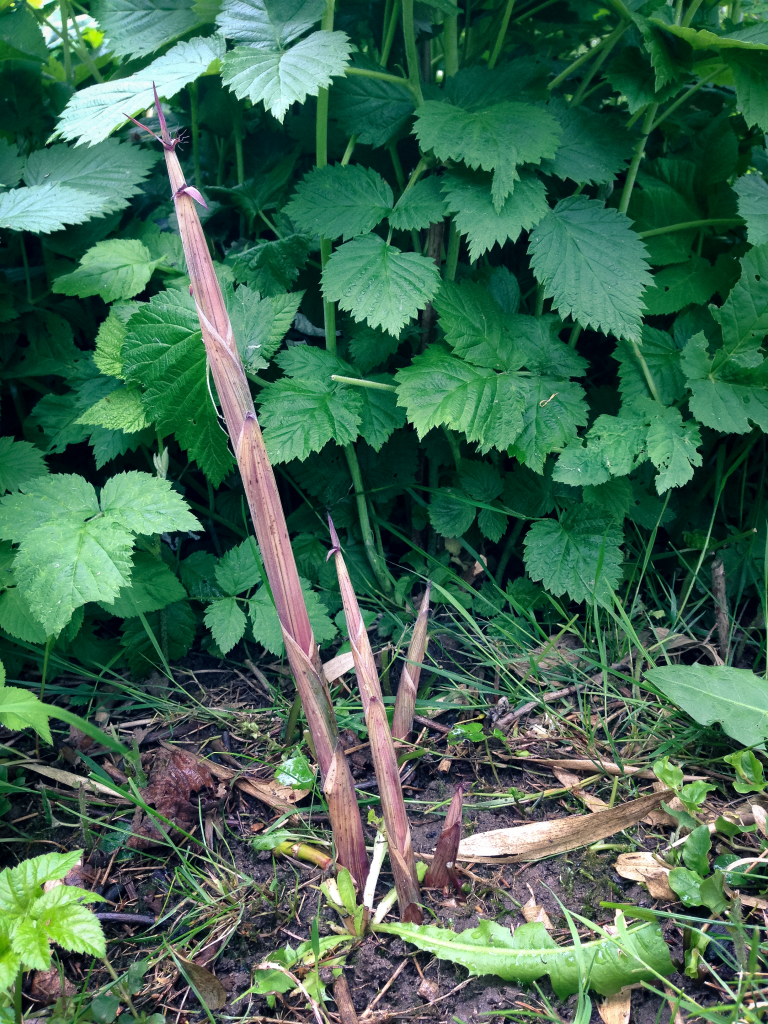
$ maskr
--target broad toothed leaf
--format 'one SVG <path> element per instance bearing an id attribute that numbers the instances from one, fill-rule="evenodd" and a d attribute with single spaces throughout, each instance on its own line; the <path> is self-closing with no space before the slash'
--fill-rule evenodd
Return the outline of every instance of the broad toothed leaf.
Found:
<path id="1" fill-rule="evenodd" d="M 0 723 L 6 728 L 16 731 L 31 727 L 47 744 L 52 744 L 50 729 L 48 722 L 48 714 L 45 706 L 36 695 L 24 689 L 2 685 L 0 689 Z"/>
<path id="2" fill-rule="evenodd" d="M 243 282 L 263 296 L 274 296 L 287 292 L 292 285 L 306 261 L 311 247 L 311 238 L 298 234 L 294 234 L 272 241 L 262 242 L 230 258 L 236 281 Z"/>
<path id="3" fill-rule="evenodd" d="M 197 13 L 193 0 L 121 0 L 99 0 L 90 11 L 107 37 L 107 47 L 119 56 L 140 57 L 147 55 L 203 24 L 207 20 Z"/>
<path id="4" fill-rule="evenodd" d="M 121 387 L 109 394 L 83 413 L 76 423 L 103 427 L 110 430 L 121 430 L 128 434 L 143 430 L 148 424 L 147 409 L 137 388 Z"/>
<path id="5" fill-rule="evenodd" d="M 104 214 L 108 205 L 106 197 L 56 183 L 16 189 L 0 194 L 0 227 L 18 231 L 27 231 L 45 234 L 61 230 L 67 225 L 83 223 L 93 217 L 98 217 Z"/>
<path id="6" fill-rule="evenodd" d="M 762 176 L 757 174 L 748 174 L 738 179 L 733 187 L 738 196 L 738 208 L 739 214 L 747 223 L 748 240 L 752 245 L 759 246 L 768 241 L 768 184 Z"/>
<path id="7" fill-rule="evenodd" d="M 685 378 L 680 364 L 681 350 L 676 339 L 666 332 L 644 325 L 642 332 L 642 344 L 640 350 L 655 384 L 663 404 L 669 405 L 682 398 L 685 392 Z M 649 397 L 648 384 L 641 365 L 632 346 L 623 340 L 617 344 L 613 357 L 619 361 L 620 390 L 625 402 L 630 403 L 636 399 Z"/>
<path id="8" fill-rule="evenodd" d="M 653 277 L 653 284 L 647 288 L 643 296 L 643 300 L 649 315 L 667 314 L 680 311 L 690 304 L 704 304 L 710 299 L 718 288 L 719 276 L 716 268 L 707 260 L 695 255 L 685 263 L 666 267 L 658 271 Z"/>
<path id="9" fill-rule="evenodd" d="M 688 341 L 682 353 L 681 366 L 692 394 L 689 403 L 692 414 L 704 425 L 724 433 L 744 434 L 750 431 L 754 422 L 768 433 L 768 360 L 763 360 L 758 353 L 753 365 L 743 365 L 747 352 L 742 352 L 742 360 L 734 359 L 722 361 L 722 349 L 710 356 L 706 337 L 701 332 Z"/>
<path id="10" fill-rule="evenodd" d="M 301 232 L 329 239 L 341 237 L 346 241 L 357 235 L 369 233 L 391 211 L 394 200 L 391 188 L 376 171 L 357 165 L 329 165 L 311 170 L 298 185 L 294 195 L 284 210 Z"/>
<path id="11" fill-rule="evenodd" d="M 631 156 L 634 140 L 619 121 L 606 112 L 595 113 L 582 107 L 567 108 L 562 102 L 552 102 L 547 109 L 555 116 L 562 129 L 562 135 L 554 158 L 544 162 L 543 169 L 564 179 L 568 178 L 580 184 L 610 182 L 623 169 Z"/>
<path id="12" fill-rule="evenodd" d="M 227 307 L 236 341 L 245 368 L 252 372 L 266 368 L 292 324 L 304 294 L 300 292 L 282 294 L 271 297 L 260 298 L 258 292 L 246 287 L 241 287 L 227 297 Z"/>
<path id="13" fill-rule="evenodd" d="M 382 146 L 407 123 L 414 110 L 414 96 L 405 85 L 349 74 L 335 82 L 330 94 L 330 107 L 332 116 L 338 119 L 346 135 L 357 135 L 360 144 L 370 146 Z M 350 66 L 370 70 L 381 70 L 380 66 L 358 53 L 353 56 Z"/>
<path id="14" fill-rule="evenodd" d="M 145 289 L 154 270 L 163 260 L 152 260 L 148 250 L 140 241 L 128 239 L 112 239 L 98 243 L 84 254 L 78 268 L 71 273 L 57 278 L 53 285 L 53 292 L 82 298 L 93 295 L 99 295 L 107 302 L 131 298 Z"/>
<path id="15" fill-rule="evenodd" d="M 221 11 L 216 19 L 218 28 L 228 38 L 260 48 L 284 47 L 307 31 L 320 20 L 325 10 L 325 0 L 223 0 Z"/>
<path id="16" fill-rule="evenodd" d="M 17 491 L 37 479 L 47 476 L 48 470 L 43 454 L 38 448 L 26 441 L 15 441 L 10 437 L 0 437 L 0 492 Z"/>
<path id="17" fill-rule="evenodd" d="M 433 176 L 421 180 L 403 192 L 394 209 L 389 215 L 389 222 L 393 229 L 410 230 L 419 230 L 427 228 L 430 224 L 442 221 L 447 213 L 445 199 L 441 191 L 441 180 Z"/>
<path id="18" fill-rule="evenodd" d="M 245 633 L 247 622 L 246 616 L 235 598 L 231 597 L 212 602 L 205 610 L 205 622 L 211 631 L 214 640 L 223 654 L 227 654 L 239 641 Z"/>

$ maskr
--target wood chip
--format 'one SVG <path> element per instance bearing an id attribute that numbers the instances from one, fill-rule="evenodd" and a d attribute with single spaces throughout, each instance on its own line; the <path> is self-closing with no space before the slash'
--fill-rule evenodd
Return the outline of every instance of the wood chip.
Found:
<path id="1" fill-rule="evenodd" d="M 665 793 L 652 793 L 610 809 L 587 815 L 571 815 L 563 818 L 481 833 L 466 838 L 460 843 L 458 860 L 475 860 L 482 863 L 514 863 L 538 860 L 591 844 L 636 824 L 663 800 L 672 798 L 672 790 Z M 506 857 L 502 862 L 498 858 Z"/>
<path id="2" fill-rule="evenodd" d="M 439 986 L 435 981 L 425 978 L 421 982 L 417 990 L 417 995 L 424 999 L 431 1004 L 436 1000 L 439 994 Z"/>
<path id="3" fill-rule="evenodd" d="M 598 1004 L 598 1012 L 604 1024 L 629 1024 L 631 1007 L 631 986 L 624 986 L 619 992 L 607 997 L 604 1001 Z"/>
<path id="4" fill-rule="evenodd" d="M 621 877 L 643 883 L 647 886 L 651 898 L 669 901 L 677 901 L 678 897 L 671 889 L 668 882 L 670 868 L 664 866 L 649 852 L 634 852 L 620 854 L 615 863 L 615 870 Z"/>

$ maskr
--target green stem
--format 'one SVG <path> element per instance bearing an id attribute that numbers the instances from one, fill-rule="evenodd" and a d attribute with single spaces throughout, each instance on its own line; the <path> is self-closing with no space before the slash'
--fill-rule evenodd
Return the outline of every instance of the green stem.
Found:
<path id="1" fill-rule="evenodd" d="M 336 336 L 336 316 L 335 303 L 324 299 L 323 303 L 325 338 L 326 350 L 331 354 L 335 356 L 337 347 Z M 332 240 L 328 239 L 321 239 L 320 256 L 321 254 L 321 266 L 324 268 L 330 258 L 332 251 Z"/>
<path id="2" fill-rule="evenodd" d="M 65 81 L 69 83 L 72 78 L 72 69 L 71 62 L 70 41 L 68 33 L 68 22 L 69 12 L 67 0 L 61 0 L 60 7 L 60 12 L 62 29 L 61 34 L 64 63 Z"/>
<path id="3" fill-rule="evenodd" d="M 515 0 L 507 0 L 507 2 L 493 50 L 488 62 L 488 68 L 493 69 L 501 52 L 508 27 L 514 6 Z"/>
<path id="4" fill-rule="evenodd" d="M 16 977 L 14 989 L 14 1010 L 15 1024 L 22 1024 L 22 999 L 23 977 L 24 971 L 20 968 Z"/>
<path id="5" fill-rule="evenodd" d="M 446 77 L 452 77 L 458 72 L 459 68 L 458 43 L 458 17 L 446 15 L 444 19 L 443 38 L 445 61 L 445 73 Z"/>
<path id="6" fill-rule="evenodd" d="M 397 149 L 396 141 L 394 141 L 387 147 L 390 154 L 397 183 L 400 191 L 403 192 L 406 186 L 404 173 Z"/>
<path id="7" fill-rule="evenodd" d="M 631 196 L 644 152 L 658 109 L 659 103 L 650 104 L 646 113 L 643 128 L 643 133 L 635 148 L 635 152 L 629 169 L 626 178 L 618 211 L 626 215 Z"/>
<path id="8" fill-rule="evenodd" d="M 539 317 L 543 315 L 543 311 L 545 295 L 544 283 L 537 283 L 536 293 L 535 310 L 534 316 Z"/>
<path id="9" fill-rule="evenodd" d="M 401 0 L 394 0 L 391 10 L 389 21 L 387 26 L 385 38 L 383 43 L 380 63 L 382 67 L 386 67 L 393 43 L 400 12 Z"/>
<path id="10" fill-rule="evenodd" d="M 452 218 L 450 226 L 448 247 L 446 257 L 443 273 L 444 279 L 448 281 L 454 281 L 459 257 L 461 236 Z"/>
<path id="11" fill-rule="evenodd" d="M 235 146 L 237 183 L 241 186 L 244 182 L 243 136 L 242 115 L 242 109 L 238 101 L 235 101 L 233 112 L 233 134 Z"/>
<path id="12" fill-rule="evenodd" d="M 551 91 L 558 87 L 564 81 L 576 70 L 592 58 L 607 45 L 614 33 L 610 33 L 602 38 L 596 45 L 580 56 L 575 60 L 562 72 L 558 75 L 547 85 L 547 89 Z"/>
<path id="13" fill-rule="evenodd" d="M 665 111 L 653 124 L 651 130 L 655 129 L 660 124 L 671 114 L 690 98 L 696 92 L 724 71 L 724 66 L 720 66 L 709 75 L 706 76 L 689 89 L 673 103 Z"/>
<path id="14" fill-rule="evenodd" d="M 32 285 L 26 249 L 24 232 L 19 232 L 19 240 L 25 276 L 26 288 L 26 297 L 29 304 L 33 303 Z"/>
<path id="15" fill-rule="evenodd" d="M 651 395 L 654 400 L 661 403 L 661 399 L 656 385 L 646 361 L 643 355 L 639 345 L 635 340 L 631 342 L 634 354 L 639 363 Z"/>
<path id="16" fill-rule="evenodd" d="M 328 88 L 318 90 L 316 113 L 316 167 L 321 168 L 328 165 L 328 117 L 329 95 Z M 326 349 L 330 354 L 336 355 L 336 326 L 335 303 L 324 299 L 323 304 Z M 334 0 L 327 0 L 326 9 L 321 22 L 321 30 L 331 32 L 333 28 L 334 12 Z M 332 240 L 322 238 L 320 245 L 321 267 L 325 267 L 332 253 Z"/>
<path id="17" fill-rule="evenodd" d="M 83 37 L 76 17 L 73 17 L 73 25 L 80 44 L 76 48 L 82 61 L 89 69 L 96 82 L 102 84 L 104 80 L 89 51 L 86 43 Z"/>
<path id="18" fill-rule="evenodd" d="M 414 5 L 414 0 L 402 0 L 403 31 L 410 85 L 417 107 L 421 106 L 423 102 L 419 72 L 419 63 L 415 35 L 414 15 L 413 11 Z"/>
<path id="19" fill-rule="evenodd" d="M 714 218 L 703 220 L 684 222 L 647 230 L 642 232 L 638 232 L 638 236 L 642 239 L 652 237 L 683 231 L 709 227 L 736 227 L 744 224 L 743 218 Z"/>
<path id="20" fill-rule="evenodd" d="M 579 337 L 582 330 L 581 324 L 575 323 L 572 328 L 570 336 L 567 344 L 569 348 L 574 349 L 576 346 Z"/>
<path id="21" fill-rule="evenodd" d="M 350 66 L 345 69 L 345 74 L 349 75 L 376 79 L 411 88 L 411 81 L 401 76 L 394 75 L 387 72 L 380 72 L 375 70 Z"/>
<path id="22" fill-rule="evenodd" d="M 444 425 L 442 429 L 451 450 L 452 455 L 457 470 L 460 470 L 461 456 L 459 443 L 453 431 Z"/>
<path id="23" fill-rule="evenodd" d="M 335 374 L 330 377 L 335 382 L 350 385 L 359 386 L 373 389 L 393 392 L 397 392 L 397 387 L 379 382 L 370 381 L 362 379 L 352 378 Z"/>
<path id="24" fill-rule="evenodd" d="M 351 136 L 344 153 L 341 162 L 341 166 L 347 166 L 353 154 L 357 142 L 358 136 L 357 134 Z"/>
<path id="25" fill-rule="evenodd" d="M 350 442 L 344 448 L 355 493 L 358 512 L 363 541 L 367 556 L 378 582 L 385 594 L 391 593 L 392 585 L 386 567 L 377 550 L 373 533 L 371 526 L 362 477 L 354 446 Z"/>
<path id="26" fill-rule="evenodd" d="M 291 707 L 287 721 L 284 736 L 284 747 L 288 748 L 292 743 L 301 707 L 301 702 L 300 698 L 297 694 Z"/>
<path id="27" fill-rule="evenodd" d="M 499 586 L 502 584 L 504 573 L 511 557 L 520 534 L 525 523 L 525 519 L 517 519 L 513 525 L 496 569 L 495 577 Z"/>
<path id="28" fill-rule="evenodd" d="M 49 661 L 51 652 L 57 638 L 53 634 L 47 637 L 44 652 L 44 656 L 42 672 L 41 685 L 39 698 L 42 702 L 44 699 Z"/>
<path id="29" fill-rule="evenodd" d="M 199 190 L 202 186 L 200 164 L 200 143 L 199 120 L 199 106 L 198 83 L 195 81 L 188 85 L 190 101 L 191 130 L 195 184 Z"/>
<path id="30" fill-rule="evenodd" d="M 689 27 L 703 0 L 693 0 L 693 1 L 688 11 L 682 21 L 682 27 Z"/>
<path id="31" fill-rule="evenodd" d="M 568 107 L 577 107 L 585 97 L 591 81 L 600 69 L 621 37 L 629 27 L 629 23 L 621 21 L 614 31 L 606 38 L 606 42 L 589 72 L 582 80 Z"/>

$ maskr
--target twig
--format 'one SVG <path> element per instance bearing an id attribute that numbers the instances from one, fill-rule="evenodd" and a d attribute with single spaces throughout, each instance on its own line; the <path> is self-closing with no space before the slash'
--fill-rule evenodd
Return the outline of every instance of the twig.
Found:
<path id="1" fill-rule="evenodd" d="M 99 920 L 106 921 L 121 922 L 129 924 L 155 924 L 157 920 L 155 916 L 136 914 L 132 914 L 117 912 L 105 912 L 101 913 L 97 912 L 95 915 Z"/>
<path id="2" fill-rule="evenodd" d="M 428 728 L 439 732 L 445 735 L 450 732 L 450 728 L 443 725 L 431 719 L 422 716 L 414 715 L 413 717 L 413 721 Z"/>
<path id="3" fill-rule="evenodd" d="M 386 993 L 403 970 L 408 962 L 409 957 L 406 957 L 387 982 L 374 998 L 369 1004 L 360 1016 L 360 1020 L 365 1020 L 370 1016 L 374 1007 Z"/>

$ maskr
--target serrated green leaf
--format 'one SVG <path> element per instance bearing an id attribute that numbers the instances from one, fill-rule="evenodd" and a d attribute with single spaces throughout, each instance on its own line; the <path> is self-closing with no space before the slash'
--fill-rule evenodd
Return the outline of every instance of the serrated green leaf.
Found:
<path id="1" fill-rule="evenodd" d="M 403 230 L 419 230 L 427 228 L 433 223 L 439 223 L 447 214 L 445 199 L 441 191 L 441 179 L 433 176 L 420 180 L 403 192 L 389 217 L 391 228 Z"/>
<path id="2" fill-rule="evenodd" d="M 597 511 L 612 516 L 620 524 L 633 508 L 635 501 L 632 485 L 628 479 L 621 477 L 614 477 L 599 485 L 584 487 L 582 493 L 584 504 L 593 506 Z M 656 519 L 654 519 L 651 528 L 656 525 Z"/>
<path id="3" fill-rule="evenodd" d="M 83 223 L 93 217 L 101 216 L 105 211 L 105 197 L 81 190 L 54 183 L 25 188 L 13 189 L 0 195 L 0 227 L 18 231 L 27 231 L 44 234 L 60 230 L 66 225 Z"/>
<path id="4" fill-rule="evenodd" d="M 45 706 L 39 698 L 29 691 L 15 687 L 0 686 L 0 723 L 6 728 L 14 730 L 22 730 L 26 728 L 32 728 L 47 744 L 52 744 L 52 740 L 48 720 L 48 714 Z"/>
<path id="5" fill-rule="evenodd" d="M 598 114 L 583 107 L 566 107 L 562 101 L 552 101 L 547 108 L 556 118 L 563 132 L 554 159 L 545 161 L 542 169 L 563 179 L 570 179 L 578 184 L 610 182 L 624 168 L 631 156 L 634 141 L 620 121 L 606 112 Z"/>
<path id="6" fill-rule="evenodd" d="M 658 391 L 660 399 L 664 405 L 671 405 L 685 394 L 685 377 L 680 365 L 681 348 L 676 339 L 664 331 L 644 325 L 642 332 L 642 342 L 641 351 Z M 630 403 L 636 399 L 649 397 L 648 385 L 643 371 L 632 346 L 623 341 L 618 341 L 613 357 L 619 361 L 620 390 L 625 402 Z"/>
<path id="7" fill-rule="evenodd" d="M 329 239 L 341 237 L 346 241 L 358 235 L 370 233 L 382 219 L 391 213 L 394 199 L 390 186 L 375 170 L 356 165 L 337 165 L 313 168 L 299 183 L 291 200 L 284 209 L 285 214 L 293 221 L 301 232 Z"/>
<path id="8" fill-rule="evenodd" d="M 0 19 L 0 60 L 34 60 L 38 62 L 46 61 L 48 52 L 40 26 L 33 12 L 24 5 L 13 9 L 5 9 Z"/>
<path id="9" fill-rule="evenodd" d="M 304 294 L 300 292 L 282 294 L 261 299 L 257 291 L 242 286 L 231 295 L 225 296 L 233 331 L 245 369 L 253 373 L 268 366 L 268 362 L 274 355 L 293 322 Z"/>
<path id="10" fill-rule="evenodd" d="M 33 445 L 25 441 L 15 441 L 10 437 L 0 437 L 0 492 L 21 490 L 27 484 L 48 474 L 49 470 L 44 460 L 43 453 Z"/>
<path id="11" fill-rule="evenodd" d="M 139 615 L 157 611 L 185 598 L 186 594 L 184 588 L 165 563 L 145 552 L 138 552 L 134 555 L 129 586 L 122 588 L 112 604 L 102 604 L 101 607 L 110 614 L 126 619 Z"/>
<path id="12" fill-rule="evenodd" d="M 532 525 L 524 540 L 526 568 L 531 579 L 543 582 L 545 587 L 557 596 L 567 593 L 576 602 L 596 600 L 606 606 L 612 604 L 611 591 L 617 589 L 622 578 L 621 565 L 622 530 L 612 519 L 583 506 L 576 506 L 564 513 L 559 522 L 553 519 L 542 520 Z"/>
<path id="13" fill-rule="evenodd" d="M 634 114 L 650 103 L 663 101 L 667 98 L 669 90 L 656 94 L 656 75 L 647 55 L 636 46 L 627 46 L 611 63 L 605 77 L 615 89 L 626 98 L 630 114 Z"/>
<path id="14" fill-rule="evenodd" d="M 171 99 L 184 87 L 217 66 L 224 56 L 226 45 L 222 37 L 214 35 L 178 43 L 143 69 L 128 77 L 90 86 L 75 93 L 66 105 L 57 125 L 56 134 L 65 139 L 91 144 L 100 142 L 107 138 L 115 128 L 125 123 L 128 115 L 139 115 L 154 103 L 153 82 L 161 99 Z"/>
<path id="15" fill-rule="evenodd" d="M 157 160 L 157 154 L 137 146 L 121 143 L 116 139 L 108 139 L 86 150 L 61 144 L 32 152 L 27 159 L 24 170 L 24 182 L 31 187 L 56 183 L 79 189 L 92 194 L 101 200 L 105 214 L 126 208 L 130 198 L 141 191 L 141 184 L 149 174 Z"/>
<path id="16" fill-rule="evenodd" d="M 200 16 L 192 0 L 109 0 L 98 0 L 91 12 L 106 36 L 106 46 L 118 56 L 139 57 L 146 56 L 205 23 L 206 18 Z"/>
<path id="17" fill-rule="evenodd" d="M 407 123 L 414 110 L 414 97 L 405 85 L 355 75 L 349 75 L 335 82 L 330 94 L 331 115 L 338 119 L 346 135 L 357 135 L 360 144 L 377 147 L 382 146 Z M 355 54 L 350 66 L 381 71 L 380 67 L 360 54 Z"/>
<path id="18" fill-rule="evenodd" d="M 747 174 L 738 179 L 733 186 L 738 196 L 738 214 L 747 222 L 748 241 L 755 246 L 761 245 L 768 241 L 768 185 L 762 175 L 756 174 Z"/>
<path id="19" fill-rule="evenodd" d="M 362 387 L 358 389 L 361 401 L 359 430 L 362 437 L 375 452 L 379 452 L 395 430 L 404 426 L 406 421 L 405 410 L 398 407 L 395 393 Z M 367 378 L 376 382 L 390 385 L 394 384 L 394 378 L 387 374 L 377 374 Z"/>
<path id="20" fill-rule="evenodd" d="M 689 403 L 692 414 L 704 425 L 721 432 L 741 434 L 750 432 L 753 422 L 768 432 L 768 362 L 757 355 L 759 361 L 756 366 L 742 365 L 738 359 L 723 361 L 720 357 L 722 348 L 710 357 L 706 336 L 701 332 L 688 341 L 682 353 L 681 365 L 692 394 Z M 744 347 L 741 354 L 743 362 L 750 352 Z"/>
<path id="21" fill-rule="evenodd" d="M 650 282 L 643 243 L 631 229 L 628 218 L 600 202 L 579 196 L 562 200 L 531 233 L 530 250 L 534 272 L 562 316 L 571 316 L 583 326 L 595 327 L 605 333 L 636 340 L 640 337 L 642 309 L 641 293 Z"/>
<path id="22" fill-rule="evenodd" d="M 583 447 L 581 439 L 573 442 L 562 452 L 554 468 L 553 479 L 574 486 L 595 487 L 606 483 L 612 476 L 619 477 L 628 474 L 646 458 L 644 448 L 647 435 L 647 425 L 639 418 L 628 416 L 619 417 L 600 415 L 586 436 L 587 446 Z"/>
<path id="23" fill-rule="evenodd" d="M 25 164 L 25 158 L 19 154 L 17 145 L 2 138 L 0 142 L 0 184 L 12 188 L 16 186 L 21 178 Z"/>
<path id="24" fill-rule="evenodd" d="M 103 374 L 123 379 L 122 347 L 126 332 L 125 320 L 112 308 L 107 318 L 100 326 L 96 339 L 96 350 L 93 357 L 95 364 Z"/>
<path id="25" fill-rule="evenodd" d="M 179 443 L 199 465 L 215 487 L 231 472 L 234 463 L 207 386 L 206 357 L 197 314 L 186 296 L 167 291 L 152 298 L 150 302 L 142 305 L 130 319 L 123 346 L 124 372 L 129 383 L 136 382 L 144 387 L 144 398 L 149 415 L 163 434 L 174 433 Z"/>
<path id="26" fill-rule="evenodd" d="M 670 24 L 659 19 L 653 19 L 652 23 L 661 29 L 685 40 L 694 50 L 714 48 L 726 51 L 730 49 L 749 50 L 768 50 L 768 31 L 762 22 L 753 22 L 746 27 L 732 32 L 716 33 L 707 28 L 699 29 Z"/>
<path id="27" fill-rule="evenodd" d="M 262 242 L 253 247 L 238 254 L 232 258 L 231 264 L 237 281 L 246 283 L 249 287 L 265 296 L 274 296 L 285 292 L 290 288 L 307 259 L 311 245 L 311 239 L 306 236 L 295 234 L 273 241 Z"/>
<path id="28" fill-rule="evenodd" d="M 497 469 L 491 463 L 466 460 L 462 460 L 459 471 L 459 475 L 462 486 L 469 495 L 479 501 L 487 503 L 500 496 L 503 490 L 503 481 Z"/>
<path id="29" fill-rule="evenodd" d="M 245 632 L 247 621 L 246 617 L 235 598 L 230 597 L 215 601 L 207 606 L 205 613 L 205 623 L 211 631 L 214 640 L 223 654 L 227 654 L 242 638 Z"/>
<path id="30" fill-rule="evenodd" d="M 648 286 L 643 295 L 643 301 L 649 315 L 662 315 L 680 311 L 690 304 L 704 304 L 710 299 L 718 288 L 719 276 L 715 267 L 707 260 L 695 255 L 685 263 L 666 267 L 653 275 L 652 285 Z"/>
<path id="31" fill-rule="evenodd" d="M 161 261 L 152 259 L 146 247 L 140 241 L 127 239 L 112 239 L 98 243 L 84 254 L 77 269 L 56 279 L 53 285 L 53 292 L 81 297 L 100 295 L 106 302 L 133 297 L 145 288 L 154 270 Z"/>
<path id="32" fill-rule="evenodd" d="M 362 324 L 353 327 L 349 341 L 349 353 L 355 365 L 362 374 L 366 374 L 376 367 L 386 362 L 389 357 L 397 351 L 402 339 L 372 328 Z"/>
<path id="33" fill-rule="evenodd" d="M 436 532 L 445 537 L 461 537 L 470 527 L 475 519 L 476 507 L 472 501 L 459 490 L 452 488 L 442 488 L 432 495 L 429 507 L 429 519 Z"/>
<path id="34" fill-rule="evenodd" d="M 693 477 L 693 467 L 702 465 L 702 457 L 696 449 L 701 443 L 701 437 L 697 427 L 691 420 L 683 424 L 682 415 L 677 408 L 660 408 L 656 402 L 657 409 L 648 429 L 647 440 L 648 456 L 659 472 L 656 479 L 656 487 L 659 494 L 665 493 L 669 488 L 681 486 Z"/>
<path id="35" fill-rule="evenodd" d="M 33 614 L 28 602 L 17 586 L 4 591 L 0 598 L 0 627 L 12 636 L 29 643 L 38 644 L 45 644 L 47 637 L 46 633 L 41 624 Z"/>
<path id="36" fill-rule="evenodd" d="M 467 235 L 470 257 L 473 262 L 496 244 L 503 245 L 507 240 L 516 241 L 522 231 L 527 231 L 540 221 L 549 211 L 544 184 L 536 176 L 523 173 L 517 180 L 513 191 L 499 205 L 493 202 L 491 176 L 485 173 L 468 171 L 463 173 L 452 173 L 444 177 L 442 187 L 446 197 L 446 205 L 449 211 L 455 214 L 454 222 L 460 233 Z"/>
<path id="37" fill-rule="evenodd" d="M 119 523 L 127 529 L 138 534 L 150 535 L 159 533 L 200 529 L 201 525 L 189 509 L 181 494 L 172 487 L 170 481 L 137 471 L 129 471 L 112 476 L 101 490 L 100 507 L 106 517 Z"/>
<path id="38" fill-rule="evenodd" d="M 544 158 L 554 158 L 561 130 L 555 118 L 545 110 L 523 103 L 509 101 L 495 104 L 482 110 L 467 110 L 449 103 L 428 100 L 418 110 L 414 130 L 424 151 L 432 150 L 440 160 L 464 161 L 472 169 L 481 168 L 486 171 L 498 170 L 492 185 L 492 196 L 498 209 L 519 178 L 518 165 L 526 163 L 538 163 Z"/>
<path id="39" fill-rule="evenodd" d="M 439 272 L 433 260 L 411 252 L 402 252 L 376 235 L 367 235 L 346 243 L 337 248 L 324 268 L 322 280 L 323 293 L 328 301 L 338 301 L 341 308 L 352 313 L 356 321 L 366 320 L 371 327 L 380 327 L 396 336 L 409 320 L 433 298 L 440 284 Z"/>
<path id="40" fill-rule="evenodd" d="M 110 430 L 121 430 L 128 434 L 143 430 L 148 426 L 147 409 L 142 400 L 139 390 L 134 387 L 120 387 L 95 404 L 79 417 L 76 423 L 94 426 L 100 426 Z"/>
<path id="41" fill-rule="evenodd" d="M 329 86 L 333 77 L 343 74 L 349 60 L 351 44 L 344 32 L 315 32 L 286 51 L 253 49 L 248 47 L 238 47 L 224 56 L 221 80 L 241 99 L 248 98 L 253 104 L 263 101 L 265 107 L 281 124 L 290 105 L 295 102 L 303 103 L 308 95 L 316 96 L 319 90 Z"/>
<path id="42" fill-rule="evenodd" d="M 736 89 L 737 105 L 749 126 L 758 125 L 762 131 L 768 130 L 768 100 L 766 96 L 766 83 L 768 79 L 768 55 L 764 52 L 752 52 L 742 49 L 727 49 L 721 54 L 732 73 Z"/>
<path id="43" fill-rule="evenodd" d="M 536 377 L 522 379 L 517 383 L 524 400 L 522 430 L 509 451 L 537 473 L 542 473 L 548 453 L 561 450 L 576 437 L 578 427 L 584 425 L 588 418 L 588 410 L 583 389 L 580 385 L 554 378 Z"/>
<path id="44" fill-rule="evenodd" d="M 412 364 L 396 373 L 398 405 L 405 407 L 407 416 L 421 438 L 433 427 L 443 424 L 465 433 L 469 441 L 477 441 L 483 454 L 493 447 L 503 450 L 514 442 L 522 429 L 524 400 L 508 375 L 498 374 L 489 369 L 473 366 L 450 355 L 440 345 L 434 345 L 413 359 Z"/>
<path id="45" fill-rule="evenodd" d="M 284 651 L 281 629 L 273 601 L 266 588 L 262 587 L 250 603 L 250 617 L 255 639 L 269 652 L 279 657 Z M 301 585 L 313 634 L 319 646 L 335 637 L 337 633 L 337 628 L 329 617 L 325 606 L 307 580 L 300 577 Z"/>
<path id="46" fill-rule="evenodd" d="M 238 595 L 262 582 L 262 573 L 260 569 L 258 550 L 255 541 L 249 538 L 232 548 L 222 556 L 215 568 L 215 574 L 216 580 L 223 593 L 232 596 Z"/>
<path id="47" fill-rule="evenodd" d="M 260 48 L 284 47 L 312 27 L 322 16 L 325 10 L 324 0 L 237 0 L 223 0 L 221 11 L 216 20 L 218 28 L 228 38 Z"/>
<path id="48" fill-rule="evenodd" d="M 197 551 L 180 562 L 179 569 L 181 579 L 190 597 L 205 602 L 224 596 L 218 586 L 215 576 L 217 560 L 213 554 L 202 551 Z"/>
<path id="49" fill-rule="evenodd" d="M 768 331 L 768 243 L 749 251 L 741 260 L 742 272 L 740 279 L 734 286 L 724 304 L 718 309 L 712 307 L 711 311 L 714 318 L 722 327 L 723 343 L 714 360 L 715 370 L 728 361 L 735 361 L 743 366 L 753 366 L 762 358 L 755 355 L 761 341 Z"/>

